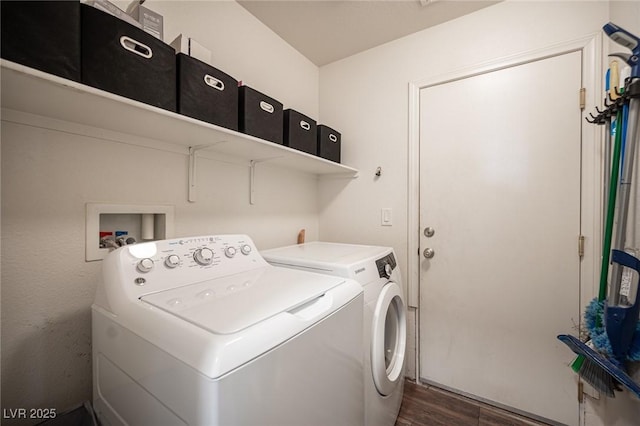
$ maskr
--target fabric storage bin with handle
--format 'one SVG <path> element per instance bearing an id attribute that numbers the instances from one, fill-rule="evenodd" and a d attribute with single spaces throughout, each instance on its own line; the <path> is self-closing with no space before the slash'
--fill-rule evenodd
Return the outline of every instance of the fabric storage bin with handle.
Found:
<path id="1" fill-rule="evenodd" d="M 318 125 L 317 140 L 318 156 L 335 162 L 340 163 L 341 159 L 341 134 L 333 129 L 325 125 Z"/>
<path id="2" fill-rule="evenodd" d="M 161 108 L 176 112 L 176 59 L 174 49 L 141 29 L 102 11 L 88 5 L 82 4 L 81 17 L 82 37 L 81 41 L 82 83 Z"/>
<path id="3" fill-rule="evenodd" d="M 243 133 L 283 145 L 283 105 L 276 100 L 261 93 L 254 89 L 244 85 L 239 87 L 239 130 Z"/>
<path id="4" fill-rule="evenodd" d="M 317 155 L 317 126 L 316 121 L 292 109 L 288 109 L 284 111 L 284 145 L 313 155 Z"/>
<path id="5" fill-rule="evenodd" d="M 195 58 L 178 52 L 177 57 L 178 93 L 178 112 L 184 115 L 234 130 L 238 131 L 238 81 L 225 73 Z"/>
<path id="6" fill-rule="evenodd" d="M 1 21 L 0 26 L 0 56 L 5 59 L 52 74 L 75 81 L 80 81 L 80 2 L 76 1 L 0 1 L 0 8 Z"/>

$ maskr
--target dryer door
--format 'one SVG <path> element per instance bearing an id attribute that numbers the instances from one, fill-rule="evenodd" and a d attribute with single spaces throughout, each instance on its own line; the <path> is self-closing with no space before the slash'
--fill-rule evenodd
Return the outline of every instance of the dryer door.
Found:
<path id="1" fill-rule="evenodd" d="M 373 315 L 372 328 L 371 357 L 371 365 L 374 382 L 379 393 L 385 396 L 390 394 L 395 388 L 398 381 L 403 380 L 403 370 L 406 346 L 406 308 L 402 296 L 402 291 L 398 284 L 392 281 L 384 286 L 379 295 Z"/>

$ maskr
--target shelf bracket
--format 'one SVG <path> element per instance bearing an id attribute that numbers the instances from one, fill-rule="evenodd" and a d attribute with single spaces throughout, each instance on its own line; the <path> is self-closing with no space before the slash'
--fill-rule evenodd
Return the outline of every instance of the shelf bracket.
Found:
<path id="1" fill-rule="evenodd" d="M 250 205 L 254 205 L 255 204 L 254 200 L 255 186 L 255 167 L 258 161 L 252 160 L 250 162 L 250 170 L 249 191 L 249 199 Z"/>
<path id="2" fill-rule="evenodd" d="M 256 173 L 255 169 L 257 164 L 266 161 L 268 161 L 268 159 L 263 159 L 265 160 L 250 160 L 250 167 L 249 194 L 249 199 L 250 205 L 254 205 L 255 203 L 255 173 Z"/>
<path id="3" fill-rule="evenodd" d="M 196 176 L 197 156 L 197 152 L 203 149 L 209 148 L 213 144 L 204 144 L 206 145 L 189 146 L 189 157 L 188 180 L 188 201 L 192 203 L 196 201 L 197 187 Z"/>
<path id="4" fill-rule="evenodd" d="M 275 157 L 271 157 L 258 160 L 250 160 L 250 164 L 249 169 L 250 173 L 249 186 L 249 199 L 250 205 L 255 205 L 255 173 L 256 173 L 255 169 L 257 164 L 275 159 L 280 158 L 280 155 Z"/>

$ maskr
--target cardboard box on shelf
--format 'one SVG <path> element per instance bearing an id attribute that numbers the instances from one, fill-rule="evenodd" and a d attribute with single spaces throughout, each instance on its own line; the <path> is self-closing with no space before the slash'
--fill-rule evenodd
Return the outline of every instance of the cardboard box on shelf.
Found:
<path id="1" fill-rule="evenodd" d="M 98 9 L 108 13 L 121 19 L 128 23 L 133 25 L 139 28 L 143 28 L 140 23 L 114 4 L 107 0 L 87 0 L 86 3 Z"/>
<path id="2" fill-rule="evenodd" d="M 211 51 L 196 41 L 192 38 L 188 37 L 183 34 L 179 34 L 169 45 L 174 48 L 177 53 L 182 53 L 197 59 L 207 64 L 211 65 Z"/>
<path id="3" fill-rule="evenodd" d="M 127 8 L 126 13 L 141 24 L 141 28 L 145 31 L 163 41 L 163 16 L 156 12 L 144 6 L 143 7 L 144 0 L 134 0 Z"/>

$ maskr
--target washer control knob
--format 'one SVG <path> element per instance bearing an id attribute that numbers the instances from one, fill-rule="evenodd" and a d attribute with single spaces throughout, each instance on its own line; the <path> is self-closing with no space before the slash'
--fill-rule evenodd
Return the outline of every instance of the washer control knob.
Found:
<path id="1" fill-rule="evenodd" d="M 233 258 L 236 254 L 237 252 L 235 248 L 230 246 L 226 248 L 225 248 L 224 252 L 227 257 L 229 258 Z"/>
<path id="2" fill-rule="evenodd" d="M 250 245 L 246 244 L 244 244 L 241 248 L 241 253 L 244 255 L 248 255 L 251 253 L 252 249 Z"/>
<path id="3" fill-rule="evenodd" d="M 140 260 L 137 265 L 137 269 L 139 272 L 146 273 L 152 270 L 154 266 L 154 263 L 152 259 L 148 258 L 143 258 L 145 259 Z"/>
<path id="4" fill-rule="evenodd" d="M 194 256 L 194 260 L 199 264 L 205 266 L 211 264 L 213 260 L 213 252 L 211 249 L 204 247 L 206 248 L 199 249 L 195 251 Z"/>
<path id="5" fill-rule="evenodd" d="M 390 278 L 392 274 L 393 270 L 390 264 L 388 263 L 387 262 L 384 266 L 384 273 L 386 277 L 386 278 Z"/>
<path id="6" fill-rule="evenodd" d="M 165 260 L 165 266 L 172 269 L 177 267 L 180 263 L 180 259 L 178 255 L 174 254 L 167 256 Z"/>

